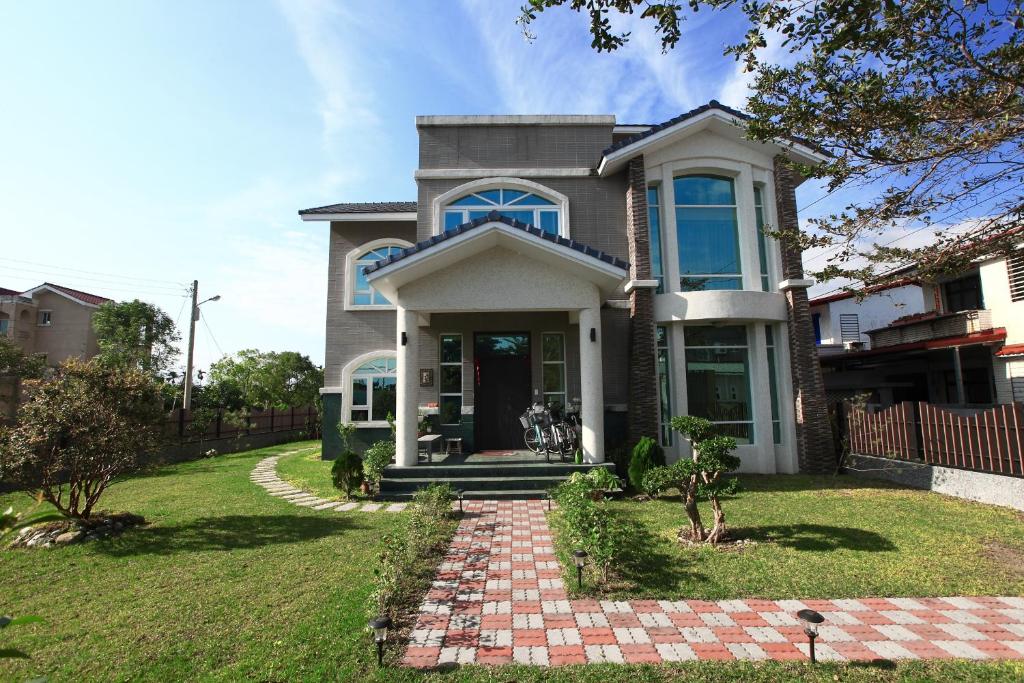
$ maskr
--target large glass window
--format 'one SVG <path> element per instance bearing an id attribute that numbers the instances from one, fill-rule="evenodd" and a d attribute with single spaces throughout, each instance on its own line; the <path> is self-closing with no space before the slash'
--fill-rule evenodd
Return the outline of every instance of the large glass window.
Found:
<path id="1" fill-rule="evenodd" d="M 351 385 L 351 413 L 350 418 L 352 422 L 384 422 L 390 414 L 395 416 L 396 404 L 397 365 L 394 356 L 372 360 L 358 367 L 352 374 Z"/>
<path id="2" fill-rule="evenodd" d="M 674 184 L 675 209 L 680 275 L 680 290 L 685 291 L 742 289 L 742 283 L 734 182 L 730 178 L 706 175 L 675 177 Z"/>
<path id="3" fill-rule="evenodd" d="M 753 188 L 754 196 L 759 258 L 762 291 L 769 291 L 769 275 L 767 249 L 767 239 L 764 233 L 765 219 L 764 209 L 762 197 L 762 190 L 758 185 Z"/>
<path id="4" fill-rule="evenodd" d="M 750 387 L 749 352 L 746 327 L 739 325 L 728 326 L 686 326 L 685 331 L 686 378 L 689 414 L 705 418 L 719 425 L 718 433 L 734 437 L 738 443 L 754 443 L 753 416 Z"/>
<path id="5" fill-rule="evenodd" d="M 566 407 L 566 389 L 565 354 L 564 333 L 542 333 L 542 376 L 544 399 L 544 403 L 560 409 Z"/>
<path id="6" fill-rule="evenodd" d="M 350 303 L 355 306 L 387 306 L 392 304 L 383 295 L 378 292 L 367 282 L 365 272 L 367 267 L 390 256 L 399 254 L 403 248 L 399 246 L 382 246 L 365 252 L 355 259 L 350 279 Z"/>
<path id="7" fill-rule="evenodd" d="M 672 433 L 670 422 L 672 416 L 671 407 L 671 394 L 669 350 L 668 329 L 659 325 L 656 329 L 656 357 L 659 400 L 659 420 L 660 442 L 662 446 L 672 446 Z"/>
<path id="8" fill-rule="evenodd" d="M 560 222 L 559 209 L 555 202 L 535 194 L 513 189 L 493 189 L 469 194 L 449 203 L 443 213 L 444 230 L 448 231 L 473 220 L 487 216 L 490 212 L 495 211 L 504 216 L 535 226 L 552 235 L 560 235 Z"/>
<path id="9" fill-rule="evenodd" d="M 664 287 L 660 217 L 660 206 L 659 187 L 650 185 L 647 192 L 648 206 L 648 219 L 651 267 L 652 277 L 658 281 L 657 293 L 664 293 Z"/>
<path id="10" fill-rule="evenodd" d="M 458 425 L 461 421 L 462 405 L 463 401 L 462 366 L 463 355 L 461 334 L 443 334 L 440 338 L 440 401 L 439 405 L 440 421 L 442 425 Z"/>
<path id="11" fill-rule="evenodd" d="M 765 325 L 765 332 L 767 351 L 767 359 L 773 433 L 773 442 L 781 445 L 781 428 L 779 404 L 779 392 L 777 370 L 777 355 L 773 329 L 772 325 Z"/>

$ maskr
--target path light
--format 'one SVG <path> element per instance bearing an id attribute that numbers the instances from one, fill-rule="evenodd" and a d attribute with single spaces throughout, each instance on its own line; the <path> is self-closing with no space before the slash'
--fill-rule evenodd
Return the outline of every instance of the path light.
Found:
<path id="1" fill-rule="evenodd" d="M 815 649 L 815 640 L 818 634 L 818 625 L 824 622 L 824 617 L 819 613 L 813 610 L 808 609 L 804 609 L 797 612 L 797 615 L 804 625 L 804 633 L 809 637 L 809 648 L 810 662 L 816 664 Z"/>
<path id="2" fill-rule="evenodd" d="M 586 563 L 586 558 L 588 557 L 588 553 L 583 550 L 577 550 L 573 552 L 574 562 L 577 570 L 578 586 L 582 590 L 582 582 L 583 570 Z"/>
<path id="3" fill-rule="evenodd" d="M 463 505 L 463 501 L 465 492 L 463 489 L 458 489 L 455 493 L 458 498 L 459 502 L 459 509 L 460 513 L 464 513 Z"/>
<path id="4" fill-rule="evenodd" d="M 385 642 L 387 638 L 388 630 L 392 624 L 390 617 L 383 615 L 368 621 L 368 627 L 374 631 L 374 639 L 377 648 L 378 662 L 378 666 L 382 666 L 383 662 L 383 651 Z"/>

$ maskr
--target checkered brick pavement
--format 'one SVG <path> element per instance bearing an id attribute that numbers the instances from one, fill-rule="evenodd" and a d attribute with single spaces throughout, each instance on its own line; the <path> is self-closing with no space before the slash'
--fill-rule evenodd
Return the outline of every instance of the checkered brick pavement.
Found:
<path id="1" fill-rule="evenodd" d="M 708 659 L 734 660 L 807 659 L 809 646 L 795 613 L 805 607 L 820 611 L 825 618 L 815 649 L 819 660 L 849 660 L 940 658 L 992 659 L 1024 658 L 1024 597 L 881 598 L 824 600 L 624 601 L 568 600 L 546 519 L 544 501 L 466 501 L 466 511 L 421 608 L 408 642 L 404 664 L 423 669 L 449 663 L 561 665 L 594 662 L 657 662 Z"/>

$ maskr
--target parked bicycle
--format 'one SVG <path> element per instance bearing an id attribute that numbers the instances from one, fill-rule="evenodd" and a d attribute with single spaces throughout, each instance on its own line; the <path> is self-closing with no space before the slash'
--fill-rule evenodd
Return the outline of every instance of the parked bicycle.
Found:
<path id="1" fill-rule="evenodd" d="M 547 406 L 537 403 L 532 406 L 519 418 L 524 430 L 524 443 L 534 453 L 544 453 L 548 462 L 553 453 L 563 460 L 575 453 L 580 444 L 578 411 L 569 411 L 563 416 L 558 407 Z"/>

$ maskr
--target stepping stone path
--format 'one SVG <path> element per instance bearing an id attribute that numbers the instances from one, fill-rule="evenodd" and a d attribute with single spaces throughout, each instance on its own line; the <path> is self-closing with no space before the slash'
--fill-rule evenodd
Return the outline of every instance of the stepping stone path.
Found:
<path id="1" fill-rule="evenodd" d="M 250 480 L 265 489 L 269 494 L 298 506 L 306 507 L 318 511 L 339 511 L 344 512 L 360 510 L 366 512 L 386 511 L 391 512 L 400 512 L 406 508 L 407 503 L 364 503 L 331 501 L 317 497 L 282 480 L 276 473 L 276 465 L 279 458 L 289 453 L 285 453 L 280 455 L 268 457 L 260 461 L 250 475 Z"/>
<path id="2" fill-rule="evenodd" d="M 883 598 L 822 600 L 626 601 L 568 600 L 545 514 L 545 501 L 465 501 L 466 511 L 420 610 L 402 663 L 424 669 L 447 664 L 529 664 L 545 666 L 599 662 L 653 663 L 703 659 L 740 660 L 807 660 L 809 646 L 795 612 L 806 607 L 820 612 L 825 618 L 815 645 L 819 660 L 917 659 L 922 658 L 1024 659 L 1024 597 Z"/>

